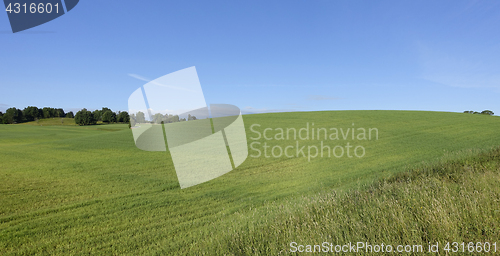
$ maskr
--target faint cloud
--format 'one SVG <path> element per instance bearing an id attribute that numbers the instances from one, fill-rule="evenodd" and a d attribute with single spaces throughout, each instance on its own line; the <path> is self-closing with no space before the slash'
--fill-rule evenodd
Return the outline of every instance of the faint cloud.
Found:
<path id="1" fill-rule="evenodd" d="M 11 106 L 8 104 L 0 103 L 0 111 L 5 112 L 7 108 Z"/>
<path id="2" fill-rule="evenodd" d="M 151 80 L 139 75 L 135 74 L 128 74 L 129 76 L 143 81 L 150 82 Z"/>
<path id="3" fill-rule="evenodd" d="M 63 110 L 67 113 L 71 111 L 72 112 L 75 114 L 79 111 L 83 109 L 84 108 L 68 108 Z"/>
<path id="4" fill-rule="evenodd" d="M 332 97 L 320 95 L 311 95 L 309 96 L 308 96 L 307 100 L 314 101 L 333 100 L 338 100 L 343 98 Z"/>

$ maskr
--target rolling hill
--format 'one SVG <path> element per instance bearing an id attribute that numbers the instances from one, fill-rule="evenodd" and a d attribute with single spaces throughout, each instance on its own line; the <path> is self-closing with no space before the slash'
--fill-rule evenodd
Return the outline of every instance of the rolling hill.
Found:
<path id="1" fill-rule="evenodd" d="M 279 239 L 274 243 L 265 235 L 267 248 L 259 248 L 242 240 L 243 234 L 260 235 L 255 229 L 269 226 L 280 216 L 295 216 L 297 207 L 306 209 L 315 200 L 330 194 L 369 189 L 372 183 L 415 169 L 445 161 L 458 161 L 466 156 L 477 155 L 500 145 L 500 118 L 495 116 L 475 115 L 456 113 L 411 111 L 323 111 L 244 115 L 244 121 L 250 150 L 248 159 L 236 169 L 214 180 L 189 188 L 180 190 L 169 152 L 148 152 L 139 150 L 134 144 L 131 132 L 127 125 L 65 126 L 0 125 L 0 180 L 0 250 L 2 255 L 19 254 L 77 254 L 81 253 L 118 254 L 189 254 L 206 252 L 245 254 L 278 252 L 289 248 L 288 242 Z M 301 237 L 300 229 L 287 229 L 288 237 Z M 278 153 L 289 146 L 289 157 Z M 230 245 L 225 244 L 228 237 L 232 239 Z M 331 150 L 328 158 L 325 145 Z M 297 131 L 297 140 L 293 135 L 293 130 Z M 267 157 L 263 146 L 268 146 Z M 303 147 L 304 154 L 296 151 Z M 315 146 L 318 154 L 313 158 Z M 340 147 L 345 151 L 340 157 Z M 306 129 L 310 135 L 305 139 Z"/>

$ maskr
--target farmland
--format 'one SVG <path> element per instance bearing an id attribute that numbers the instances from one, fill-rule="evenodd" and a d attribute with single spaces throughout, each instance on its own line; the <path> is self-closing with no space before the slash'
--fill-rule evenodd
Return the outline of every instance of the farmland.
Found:
<path id="1" fill-rule="evenodd" d="M 392 179 L 411 170 L 427 170 L 444 163 L 462 163 L 453 165 L 459 169 L 468 164 L 459 162 L 483 154 L 489 155 L 488 161 L 476 161 L 478 172 L 488 187 L 494 188 L 498 179 L 498 166 L 495 153 L 485 153 L 500 145 L 500 117 L 457 113 L 406 111 L 324 111 L 245 115 L 244 120 L 249 144 L 255 142 L 283 148 L 298 143 L 293 140 L 267 140 L 263 137 L 257 139 L 250 127 L 257 123 L 262 129 L 294 128 L 298 131 L 309 123 L 318 128 L 377 128 L 378 139 L 360 140 L 348 136 L 344 139 L 323 141 L 331 146 L 351 144 L 365 148 L 364 157 L 288 157 L 284 155 L 277 157 L 248 157 L 244 163 L 234 170 L 214 180 L 186 189 L 180 190 L 169 152 L 148 152 L 137 149 L 127 124 L 116 124 L 87 126 L 55 125 L 59 120 L 50 125 L 0 125 L 0 254 L 86 254 L 90 253 L 119 254 L 189 254 L 206 252 L 235 254 L 276 253 L 288 248 L 289 239 L 300 238 L 334 239 L 324 229 L 311 234 L 310 229 L 288 228 L 285 220 L 289 217 L 293 225 L 315 225 L 309 220 L 316 219 L 327 221 L 311 213 L 313 207 L 332 207 L 331 193 L 340 194 L 373 189 L 373 183 L 386 179 Z M 419 190 L 438 179 L 430 174 L 412 186 L 414 194 L 406 195 L 405 199 L 418 199 L 423 202 L 431 196 L 419 198 L 433 189 Z M 363 222 L 366 232 L 376 237 L 375 230 L 380 226 Z M 321 140 L 300 140 L 301 146 L 319 146 Z M 333 233 L 334 224 L 347 219 L 331 218 L 329 224 Z M 408 208 L 405 214 L 418 213 L 418 209 Z M 362 230 L 351 238 L 361 238 Z M 374 209 L 381 206 L 364 202 Z M 492 219 L 498 221 L 498 215 L 490 215 Z M 249 150 L 251 156 L 256 150 Z M 491 204 L 499 201 L 486 201 Z"/>

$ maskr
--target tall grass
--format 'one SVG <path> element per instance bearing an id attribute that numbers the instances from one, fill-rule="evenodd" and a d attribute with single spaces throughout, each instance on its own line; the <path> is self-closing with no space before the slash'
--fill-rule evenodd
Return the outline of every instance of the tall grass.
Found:
<path id="1" fill-rule="evenodd" d="M 367 186 L 362 186 L 344 193 L 323 193 L 313 196 L 295 199 L 279 204 L 271 203 L 262 208 L 253 210 L 249 213 L 240 215 L 228 226 L 215 228 L 222 236 L 209 240 L 214 246 L 207 245 L 211 254 L 260 255 L 290 254 L 291 242 L 304 245 L 320 245 L 324 242 L 341 245 L 349 243 L 366 242 L 372 245 L 378 244 L 405 245 L 422 245 L 425 253 L 428 249 L 428 245 L 439 243 L 440 254 L 444 254 L 444 248 L 447 242 L 465 242 L 465 251 L 469 242 L 487 242 L 500 244 L 500 147 L 489 151 L 478 154 L 464 153 L 462 158 L 457 158 L 399 173 L 388 179 L 384 179 Z M 364 249 L 359 254 L 369 254 Z M 422 253 L 413 252 L 409 255 L 417 255 Z M 500 253 L 498 247 L 496 252 L 491 255 Z M 267 218 L 258 216 L 271 216 Z"/>

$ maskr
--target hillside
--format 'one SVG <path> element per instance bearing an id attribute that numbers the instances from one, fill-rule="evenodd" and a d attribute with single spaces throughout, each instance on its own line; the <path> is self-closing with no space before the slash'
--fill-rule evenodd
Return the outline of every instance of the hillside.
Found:
<path id="1" fill-rule="evenodd" d="M 244 120 L 249 144 L 255 142 L 283 148 L 296 145 L 296 140 L 279 138 L 280 129 L 323 128 L 328 132 L 326 140 L 322 129 L 319 134 L 322 139 L 311 139 L 298 141 L 301 147 L 321 147 L 321 142 L 332 147 L 363 146 L 365 154 L 361 157 L 336 156 L 309 158 L 305 156 L 249 157 L 240 167 L 214 180 L 186 189 L 180 190 L 168 152 L 147 152 L 137 149 L 127 125 L 59 126 L 0 125 L 0 176 L 3 180 L 0 195 L 0 249 L 6 254 L 33 254 L 38 253 L 63 254 L 101 251 L 108 254 L 185 253 L 222 248 L 235 249 L 234 245 L 219 245 L 215 242 L 228 238 L 218 227 L 236 225 L 230 236 L 237 237 L 255 233 L 259 225 L 241 219 L 272 223 L 278 214 L 286 214 L 281 205 L 297 203 L 302 208 L 306 198 L 329 194 L 334 190 L 339 193 L 353 189 L 361 189 L 365 185 L 426 164 L 462 159 L 464 149 L 480 152 L 500 145 L 500 118 L 495 116 L 475 115 L 455 113 L 405 111 L 327 111 L 319 112 L 277 113 L 245 115 Z M 372 132 L 372 138 L 364 140 L 360 128 L 378 130 L 378 140 Z M 270 246 L 288 248 L 284 240 L 268 241 Z M 248 242 L 241 240 L 242 252 L 248 252 Z M 289 230 L 289 237 L 301 237 L 298 231 Z M 333 140 L 332 129 L 337 128 L 339 139 Z M 353 128 L 357 131 L 354 137 L 345 131 Z M 256 155 L 256 150 L 249 150 L 249 155 Z M 267 139 L 262 137 L 267 127 Z"/>
<path id="2" fill-rule="evenodd" d="M 34 121 L 27 122 L 21 124 L 25 125 L 46 126 L 66 125 L 76 126 L 74 125 L 76 125 L 74 119 L 75 118 L 62 118 L 58 117 L 60 118 L 49 118 L 41 119 Z"/>

